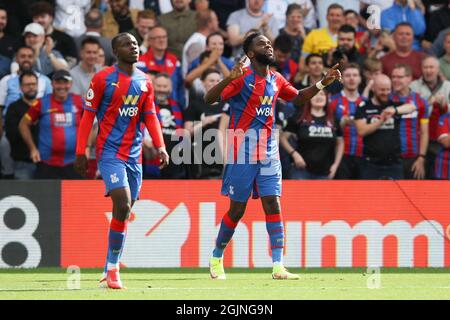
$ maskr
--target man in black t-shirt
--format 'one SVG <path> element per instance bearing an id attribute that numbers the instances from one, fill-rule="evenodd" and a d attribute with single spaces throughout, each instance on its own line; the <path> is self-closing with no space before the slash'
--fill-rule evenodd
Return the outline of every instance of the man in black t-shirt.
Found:
<path id="1" fill-rule="evenodd" d="M 9 107 L 5 117 L 5 132 L 11 147 L 11 156 L 14 161 L 14 175 L 15 179 L 32 179 L 36 168 L 36 166 L 31 159 L 29 150 L 19 131 L 19 124 L 22 118 L 27 112 L 30 106 L 35 103 L 38 89 L 38 78 L 33 71 L 23 71 L 19 77 L 20 87 L 23 94 L 21 98 L 11 104 Z M 38 126 L 31 126 L 31 131 L 33 139 L 35 143 L 38 141 Z"/>
<path id="2" fill-rule="evenodd" d="M 395 103 L 389 100 L 389 96 L 391 93 L 391 80 L 385 75 L 379 75 L 374 78 L 373 93 L 373 98 L 361 103 L 357 109 L 355 116 L 355 123 L 359 135 L 363 136 L 364 148 L 364 160 L 361 172 L 362 179 L 403 179 L 403 169 L 401 157 L 400 134 L 400 115 L 412 113 L 416 110 L 416 106 L 409 104 Z"/>

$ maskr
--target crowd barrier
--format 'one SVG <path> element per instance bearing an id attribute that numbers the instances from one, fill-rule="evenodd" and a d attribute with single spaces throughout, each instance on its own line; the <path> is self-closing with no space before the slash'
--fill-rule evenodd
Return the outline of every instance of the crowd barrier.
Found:
<path id="1" fill-rule="evenodd" d="M 450 181 L 284 181 L 281 202 L 285 228 L 285 265 L 292 267 L 450 267 Z M 111 199 L 104 197 L 103 181 L 2 181 L 0 183 L 0 267 L 37 267 L 56 266 L 103 267 L 106 255 L 108 226 L 111 215 Z M 213 248 L 219 224 L 228 207 L 228 198 L 220 195 L 220 181 L 178 180 L 171 181 L 145 180 L 139 198 L 132 210 L 122 262 L 125 267 L 206 267 Z M 266 231 L 264 215 L 260 200 L 250 200 L 245 215 L 238 226 L 234 238 L 225 252 L 225 267 L 267 267 L 271 265 L 270 244 Z"/>

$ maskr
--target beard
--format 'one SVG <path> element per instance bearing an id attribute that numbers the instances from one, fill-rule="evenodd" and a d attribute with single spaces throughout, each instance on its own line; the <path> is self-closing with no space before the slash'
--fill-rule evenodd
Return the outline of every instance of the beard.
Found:
<path id="1" fill-rule="evenodd" d="M 31 93 L 24 93 L 23 96 L 25 98 L 28 100 L 34 100 L 36 98 L 37 94 L 37 92 L 33 92 Z"/>
<path id="2" fill-rule="evenodd" d="M 264 65 L 271 65 L 275 63 L 276 62 L 274 57 L 271 57 L 265 54 L 260 53 L 256 53 L 255 56 L 255 60 L 260 63 Z"/>

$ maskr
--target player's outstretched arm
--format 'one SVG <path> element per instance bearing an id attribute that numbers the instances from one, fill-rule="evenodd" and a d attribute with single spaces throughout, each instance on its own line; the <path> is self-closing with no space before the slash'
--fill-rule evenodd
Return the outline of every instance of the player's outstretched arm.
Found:
<path id="1" fill-rule="evenodd" d="M 74 169 L 79 175 L 85 176 L 87 171 L 87 158 L 86 153 L 87 141 L 92 128 L 93 123 L 96 113 L 86 109 L 83 112 L 83 113 L 79 128 L 78 129 L 76 151 L 76 156 L 74 164 Z"/>
<path id="2" fill-rule="evenodd" d="M 296 106 L 301 106 L 315 96 L 319 91 L 332 83 L 336 80 L 341 81 L 341 74 L 339 70 L 339 63 L 330 68 L 323 79 L 317 83 L 309 87 L 299 91 L 299 93 L 293 102 Z"/>
<path id="3" fill-rule="evenodd" d="M 233 68 L 230 72 L 231 73 L 220 82 L 206 93 L 204 97 L 204 101 L 208 104 L 212 104 L 219 101 L 219 99 L 220 95 L 225 88 L 230 82 L 239 77 L 243 75 L 243 69 L 242 69 L 245 61 L 247 57 L 245 55 L 244 58 L 239 61 Z"/>

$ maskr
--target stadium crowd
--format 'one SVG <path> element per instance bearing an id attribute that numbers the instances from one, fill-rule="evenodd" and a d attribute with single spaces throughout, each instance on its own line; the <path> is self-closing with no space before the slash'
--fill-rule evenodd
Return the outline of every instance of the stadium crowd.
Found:
<path id="1" fill-rule="evenodd" d="M 280 152 L 284 179 L 450 179 L 450 4 L 448 0 L 161 0 L 53 0 L 43 1 L 21 0 L 0 0 L 0 179 L 81 179 L 73 170 L 77 129 L 91 78 L 105 66 L 115 64 L 110 39 L 120 32 L 129 32 L 137 38 L 141 53 L 137 67 L 152 76 L 156 108 L 169 154 L 179 154 L 186 143 L 192 152 L 187 156 L 192 164 L 170 162 L 169 167 L 159 170 L 156 151 L 147 132 L 143 142 L 144 178 L 181 179 L 216 179 L 221 177 L 223 164 L 204 162 L 202 156 L 209 146 L 203 134 L 210 128 L 224 132 L 230 122 L 227 102 L 208 106 L 203 99 L 204 93 L 229 74 L 235 63 L 243 58 L 242 42 L 250 32 L 261 32 L 272 41 L 277 62 L 272 67 L 300 90 L 319 81 L 327 69 L 339 62 L 343 82 L 331 84 L 300 109 L 279 99 L 276 103 L 276 120 L 280 133 Z M 94 127 L 88 142 L 89 178 L 98 178 L 95 157 L 95 138 L 98 128 Z M 133 104 L 133 95 L 124 99 L 124 104 Z M 213 155 L 221 160 L 223 147 Z"/>

